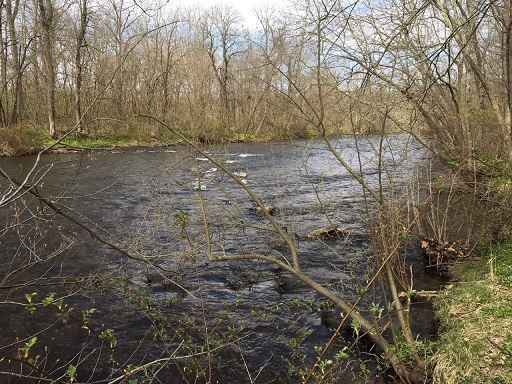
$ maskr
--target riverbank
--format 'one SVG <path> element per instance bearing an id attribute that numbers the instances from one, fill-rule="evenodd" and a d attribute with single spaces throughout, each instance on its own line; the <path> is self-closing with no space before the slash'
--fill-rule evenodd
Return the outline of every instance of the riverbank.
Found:
<path id="1" fill-rule="evenodd" d="M 35 154 L 46 148 L 52 147 L 50 152 L 61 152 L 77 150 L 102 149 L 111 149 L 137 147 L 161 147 L 177 145 L 183 142 L 179 137 L 172 135 L 163 135 L 157 136 L 142 132 L 131 134 L 115 134 L 81 135 L 74 134 L 58 140 L 48 138 L 45 132 L 31 126 L 19 126 L 12 128 L 0 128 L 0 156 L 11 156 Z M 220 136 L 215 142 L 233 143 L 238 142 L 268 142 L 319 136 L 316 130 L 305 130 L 300 132 L 291 132 L 287 135 L 254 135 L 233 131 L 229 136 Z M 200 138 L 190 138 L 199 142 L 206 142 Z"/>
<path id="2" fill-rule="evenodd" d="M 141 137 L 134 137 L 126 135 L 105 135 L 94 137 L 73 135 L 60 140 L 50 139 L 41 135 L 37 132 L 24 132 L 17 132 L 17 134 L 8 135 L 0 129 L 0 156 L 14 156 L 35 154 L 46 148 L 52 148 L 48 151 L 56 153 L 71 151 L 102 149 L 115 149 L 120 148 L 143 147 L 147 148 L 156 147 L 163 147 L 179 144 L 177 140 L 158 139 L 150 137 L 145 138 Z"/>
<path id="3" fill-rule="evenodd" d="M 435 300 L 436 312 L 440 322 L 440 331 L 437 351 L 432 359 L 434 364 L 433 383 L 445 384 L 458 383 L 478 384 L 483 383 L 512 383 L 512 238 L 487 250 L 470 260 L 454 265 L 451 269 L 456 282 L 448 286 Z"/>

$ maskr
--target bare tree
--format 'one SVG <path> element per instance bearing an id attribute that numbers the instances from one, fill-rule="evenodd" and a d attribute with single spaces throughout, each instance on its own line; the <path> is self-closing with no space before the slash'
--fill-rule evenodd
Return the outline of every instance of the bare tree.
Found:
<path id="1" fill-rule="evenodd" d="M 82 121 L 83 118 L 82 113 L 82 94 L 83 72 L 83 58 L 82 53 L 86 47 L 86 35 L 89 15 L 88 14 L 88 0 L 79 0 L 78 4 L 79 8 L 79 23 L 76 32 L 75 68 L 76 73 L 75 74 L 75 119 L 77 126 L 77 132 L 83 132 Z"/>
<path id="2" fill-rule="evenodd" d="M 428 143 L 444 158 L 464 157 L 472 148 L 479 148 L 482 153 L 497 148 L 500 154 L 509 153 L 508 108 L 502 101 L 506 95 L 504 73 L 497 65 L 501 66 L 503 53 L 500 43 L 502 34 L 490 3 L 432 1 L 427 3 L 421 2 L 392 1 L 376 5 L 369 2 L 365 5 L 369 12 L 342 12 L 338 20 L 346 26 L 351 40 L 351 45 L 341 45 L 342 39 L 337 39 L 336 47 L 341 56 L 373 86 L 380 85 L 392 91 L 395 101 L 400 99 L 418 112 L 421 117 L 420 121 L 434 136 L 436 141 Z M 400 121 L 397 111 L 390 116 Z"/>
<path id="3" fill-rule="evenodd" d="M 233 77 L 231 65 L 232 59 L 238 54 L 240 54 L 243 48 L 240 33 L 237 29 L 241 19 L 240 13 L 232 7 L 219 5 L 210 8 L 205 18 L 203 27 L 204 39 L 204 47 L 210 59 L 210 63 L 216 79 L 218 83 L 219 90 L 221 119 L 227 132 L 231 132 L 234 122 L 233 109 L 233 101 L 231 98 L 231 84 Z"/>
<path id="4" fill-rule="evenodd" d="M 2 85 L 0 95 L 0 115 L 2 126 L 7 126 L 7 121 L 6 108 L 9 106 L 4 104 L 9 101 L 5 97 L 7 90 L 7 59 L 8 55 L 7 48 L 7 43 L 5 39 L 5 35 L 7 31 L 2 27 L 0 30 L 0 76 Z M 4 26 L 4 5 L 3 0 L 0 4 L 0 25 Z"/>
<path id="5" fill-rule="evenodd" d="M 56 136 L 56 120 L 55 97 L 56 75 L 54 50 L 55 36 L 55 20 L 54 5 L 52 0 L 38 0 L 37 4 L 39 11 L 39 20 L 41 28 L 41 53 L 44 69 L 43 76 L 45 80 L 47 111 L 50 137 L 55 138 Z"/>
<path id="6" fill-rule="evenodd" d="M 25 102 L 23 82 L 25 60 L 27 47 L 19 40 L 18 36 L 19 32 L 16 26 L 16 19 L 18 18 L 20 7 L 20 0 L 7 0 L 2 3 L 2 11 L 5 10 L 5 25 L 6 41 L 5 45 L 6 49 L 6 58 L 10 57 L 14 72 L 13 83 L 14 94 L 12 107 L 9 109 L 9 103 L 4 103 L 6 110 L 11 109 L 8 120 L 8 125 L 15 124 L 24 118 Z M 5 71 L 4 77 L 7 81 L 7 76 Z M 6 80 L 4 87 L 8 84 Z M 9 50 L 11 54 L 9 55 Z"/>

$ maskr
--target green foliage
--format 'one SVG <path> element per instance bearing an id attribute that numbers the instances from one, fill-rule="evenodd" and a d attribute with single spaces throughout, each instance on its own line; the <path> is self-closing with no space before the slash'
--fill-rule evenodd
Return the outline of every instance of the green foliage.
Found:
<path id="1" fill-rule="evenodd" d="M 67 372 L 68 375 L 70 379 L 70 383 L 72 383 L 75 381 L 76 377 L 76 366 L 70 364 L 68 367 Z"/>
<path id="2" fill-rule="evenodd" d="M 435 342 L 430 340 L 424 340 L 420 338 L 416 338 L 414 345 L 410 345 L 406 340 L 402 332 L 395 332 L 396 343 L 392 347 L 393 351 L 398 355 L 403 364 L 411 368 L 415 367 L 414 350 L 421 357 L 425 360 L 427 360 L 433 356 L 435 352 L 437 347 Z"/>
<path id="3" fill-rule="evenodd" d="M 503 353 L 508 357 L 509 361 L 512 359 L 512 333 L 507 332 L 507 334 L 505 338 L 503 349 Z"/>
<path id="4" fill-rule="evenodd" d="M 188 224 L 189 217 L 189 213 L 185 211 L 180 211 L 182 212 L 176 213 L 174 215 L 174 226 L 175 226 L 181 229 L 185 229 Z"/>
<path id="5" fill-rule="evenodd" d="M 489 155 L 485 155 L 485 154 L 481 156 L 480 160 L 484 162 L 485 164 L 490 166 L 495 167 L 501 168 L 502 166 L 506 166 L 506 162 L 503 158 L 491 157 Z"/>
<path id="6" fill-rule="evenodd" d="M 448 166 L 453 169 L 457 167 L 459 165 L 460 161 L 460 159 L 458 158 L 454 159 L 453 159 L 449 161 L 448 162 Z"/>
<path id="7" fill-rule="evenodd" d="M 30 338 L 28 342 L 26 343 L 24 347 L 19 348 L 19 350 L 22 354 L 23 358 L 27 359 L 29 355 L 31 348 L 37 343 L 38 339 L 38 338 L 34 336 L 35 337 Z"/>
<path id="8" fill-rule="evenodd" d="M 110 348 L 114 348 L 117 344 L 117 341 L 114 334 L 114 330 L 108 328 L 101 332 L 99 336 L 100 339 L 103 340 L 109 344 Z"/>
<path id="9" fill-rule="evenodd" d="M 25 297 L 29 303 L 26 308 L 29 313 L 33 313 L 36 309 L 35 303 L 31 300 L 38 294 L 34 292 L 30 294 L 25 294 Z"/>
<path id="10" fill-rule="evenodd" d="M 38 365 L 41 355 L 37 355 L 34 357 L 30 357 L 30 353 L 32 349 L 36 344 L 38 340 L 38 338 L 34 336 L 29 339 L 29 340 L 24 346 L 19 348 L 19 351 L 22 356 L 23 360 L 27 363 L 32 367 L 36 367 Z"/>
<path id="11" fill-rule="evenodd" d="M 29 303 L 32 303 L 32 298 L 38 294 L 35 292 L 34 292 L 30 294 L 25 294 L 25 297 Z"/>
<path id="12" fill-rule="evenodd" d="M 496 266 L 495 273 L 500 284 L 510 289 L 512 289 L 512 264 L 509 260 L 505 261 L 501 260 L 498 262 L 497 260 Z M 508 257 L 512 259 L 512 254 Z"/>
<path id="13" fill-rule="evenodd" d="M 42 303 L 44 306 L 48 306 L 52 304 L 54 301 L 54 299 L 55 293 L 49 293 L 44 299 L 43 297 Z"/>
<path id="14" fill-rule="evenodd" d="M 370 311 L 374 317 L 379 318 L 381 318 L 384 308 L 380 306 L 380 304 L 379 303 L 375 304 L 376 303 L 371 303 L 370 306 Z"/>
<path id="15" fill-rule="evenodd" d="M 64 299 L 60 298 L 61 299 L 55 299 L 55 293 L 50 293 L 42 299 L 41 304 L 45 307 L 52 307 L 56 308 L 58 312 L 57 316 L 61 317 L 62 316 L 68 317 L 73 310 L 73 308 L 68 308 L 64 303 Z M 32 301 L 32 297 L 36 294 L 26 295 L 25 296 L 29 302 L 28 310 L 32 313 L 35 309 L 35 305 Z"/>
<path id="16" fill-rule="evenodd" d="M 90 308 L 92 309 L 86 309 L 82 311 L 82 321 L 85 323 L 83 324 L 87 324 L 88 321 L 90 317 L 96 310 L 95 308 Z"/>
<path id="17" fill-rule="evenodd" d="M 183 239 L 187 239 L 188 238 L 188 234 L 186 230 L 187 226 L 189 222 L 189 213 L 185 211 L 180 211 L 182 212 L 176 213 L 173 215 L 174 219 L 173 225 L 180 230 L 180 235 Z"/>
<path id="18" fill-rule="evenodd" d="M 357 337 L 359 337 L 359 335 L 361 327 L 359 323 L 354 319 L 352 319 L 351 326 L 351 327 L 354 331 Z"/>
<path id="19" fill-rule="evenodd" d="M 335 355 L 335 357 L 336 361 L 340 361 L 344 359 L 348 358 L 348 347 L 344 347 L 344 348 L 338 351 Z"/>
<path id="20" fill-rule="evenodd" d="M 328 366 L 333 364 L 333 360 L 329 359 L 323 359 L 325 360 L 321 360 L 317 365 L 317 366 L 320 370 L 322 374 L 325 374 L 326 369 Z"/>

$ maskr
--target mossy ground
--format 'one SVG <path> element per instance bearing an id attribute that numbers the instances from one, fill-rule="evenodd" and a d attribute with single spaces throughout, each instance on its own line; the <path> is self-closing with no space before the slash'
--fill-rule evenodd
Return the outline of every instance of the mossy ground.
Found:
<path id="1" fill-rule="evenodd" d="M 473 259 L 454 266 L 452 270 L 457 282 L 448 286 L 436 300 L 437 315 L 440 321 L 440 334 L 437 351 L 432 360 L 434 366 L 433 383 L 451 384 L 512 383 L 512 239 L 502 244 L 489 249 Z"/>

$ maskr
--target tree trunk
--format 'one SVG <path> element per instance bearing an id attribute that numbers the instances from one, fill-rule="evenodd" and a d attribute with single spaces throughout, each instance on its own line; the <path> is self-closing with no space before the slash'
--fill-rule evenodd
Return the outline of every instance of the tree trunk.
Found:
<path id="1" fill-rule="evenodd" d="M 508 145 L 508 151 L 509 159 L 512 159 L 512 84 L 512 0 L 504 2 L 502 21 L 503 25 L 503 56 L 504 64 L 503 66 L 505 74 L 504 78 L 506 86 L 507 96 L 507 105 L 508 109 L 505 114 L 505 120 L 508 125 L 507 130 L 507 136 L 506 141 Z"/>
<path id="2" fill-rule="evenodd" d="M 15 24 L 15 20 L 19 9 L 19 0 L 16 0 L 13 5 L 12 0 L 7 0 L 5 3 L 7 29 L 9 37 L 8 42 L 10 48 L 14 71 L 13 77 L 14 81 L 13 87 L 14 91 L 14 99 L 12 109 L 8 121 L 8 125 L 16 124 L 23 119 L 24 103 L 24 98 L 22 82 L 23 82 L 23 68 L 19 51 L 19 48 Z"/>
<path id="3" fill-rule="evenodd" d="M 87 0 L 80 0 L 80 23 L 76 38 L 76 45 L 75 64 L 76 68 L 75 103 L 75 119 L 77 132 L 83 132 L 82 121 L 82 102 L 81 93 L 83 77 L 82 76 L 83 69 L 82 62 L 82 57 L 81 55 L 84 44 L 88 18 L 87 11 Z"/>
<path id="4" fill-rule="evenodd" d="M 49 127 L 49 133 L 50 137 L 56 137 L 56 130 L 55 91 L 55 68 L 53 54 L 54 13 L 53 5 L 51 0 L 38 0 L 38 5 L 40 14 L 41 36 L 41 46 L 44 70 L 45 86 L 46 86 L 47 108 Z"/>
<path id="5" fill-rule="evenodd" d="M 0 52 L 0 78 L 2 83 L 0 93 L 0 118 L 2 127 L 7 125 L 6 107 L 8 109 L 7 86 L 7 45 L 4 41 L 4 24 L 2 8 L 4 8 L 3 0 L 0 3 L 0 45 L 1 43 Z"/>

